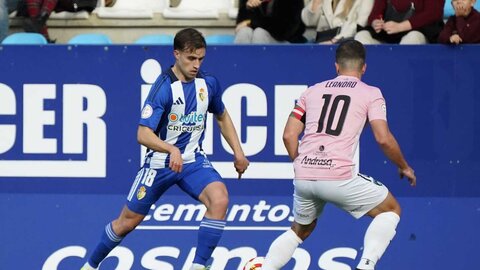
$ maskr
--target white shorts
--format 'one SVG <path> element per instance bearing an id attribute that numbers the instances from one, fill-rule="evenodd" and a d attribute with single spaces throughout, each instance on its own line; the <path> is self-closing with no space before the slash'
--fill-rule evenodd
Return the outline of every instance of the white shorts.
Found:
<path id="1" fill-rule="evenodd" d="M 374 208 L 386 199 L 389 191 L 383 184 L 368 176 L 360 174 L 349 180 L 294 180 L 295 189 L 293 207 L 295 221 L 300 224 L 307 225 L 311 223 L 320 216 L 326 203 L 331 203 L 351 214 L 354 217 L 358 219 Z"/>

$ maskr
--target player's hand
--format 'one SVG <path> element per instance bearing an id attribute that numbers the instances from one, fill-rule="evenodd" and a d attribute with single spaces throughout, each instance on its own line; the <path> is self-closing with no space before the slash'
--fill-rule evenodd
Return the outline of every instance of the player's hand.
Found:
<path id="1" fill-rule="evenodd" d="M 173 171 L 177 173 L 181 172 L 183 167 L 183 158 L 182 158 L 180 150 L 177 147 L 173 146 L 172 147 L 170 151 L 169 150 L 170 156 L 169 168 Z"/>
<path id="2" fill-rule="evenodd" d="M 234 166 L 238 174 L 238 179 L 241 179 L 242 174 L 243 174 L 248 167 L 249 165 L 249 160 L 244 156 L 240 156 L 242 157 L 236 157 L 234 162 Z"/>
<path id="3" fill-rule="evenodd" d="M 400 178 L 406 177 L 408 181 L 409 181 L 411 186 L 416 186 L 416 177 L 414 173 L 414 170 L 410 167 L 408 167 L 404 169 L 399 169 L 399 172 Z"/>

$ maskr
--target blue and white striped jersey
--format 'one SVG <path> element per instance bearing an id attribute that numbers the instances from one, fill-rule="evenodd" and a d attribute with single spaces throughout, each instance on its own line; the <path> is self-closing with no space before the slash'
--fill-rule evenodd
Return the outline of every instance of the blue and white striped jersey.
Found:
<path id="1" fill-rule="evenodd" d="M 143 107 L 141 117 L 139 124 L 151 128 L 158 135 L 160 139 L 179 148 L 185 163 L 190 163 L 195 161 L 196 155 L 200 154 L 206 123 L 207 111 L 220 116 L 224 111 L 224 105 L 221 99 L 222 94 L 222 90 L 216 78 L 200 70 L 195 79 L 187 83 L 179 81 L 170 68 L 168 71 L 161 75 L 152 86 L 148 96 Z M 154 151 L 148 148 L 145 157 L 145 163 L 149 164 L 151 168 L 164 168 L 168 167 L 169 161 L 169 154 Z"/>

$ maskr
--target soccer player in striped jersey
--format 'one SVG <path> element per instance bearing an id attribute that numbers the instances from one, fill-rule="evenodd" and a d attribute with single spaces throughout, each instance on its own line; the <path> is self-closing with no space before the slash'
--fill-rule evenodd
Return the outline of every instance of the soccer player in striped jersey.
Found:
<path id="1" fill-rule="evenodd" d="M 144 164 L 138 173 L 128 195 L 126 204 L 117 219 L 106 225 L 100 241 L 82 269 L 95 269 L 111 250 L 119 244 L 124 237 L 141 223 L 153 203 L 157 201 L 163 193 L 173 185 L 177 185 L 186 193 L 206 206 L 207 210 L 204 219 L 200 222 L 197 247 L 191 270 L 206 269 L 205 265 L 220 239 L 223 232 L 228 201 L 228 193 L 222 178 L 212 166 L 202 150 L 207 113 L 213 113 L 224 137 L 234 152 L 234 166 L 240 177 L 248 167 L 249 163 L 242 149 L 234 126 L 221 98 L 222 90 L 216 78 L 200 70 L 206 51 L 206 43 L 201 33 L 194 29 L 188 28 L 178 32 L 174 39 L 175 65 L 159 77 L 152 87 L 143 107 L 137 135 L 139 143 L 147 147 Z"/>
<path id="2" fill-rule="evenodd" d="M 283 137 L 287 151 L 294 164 L 295 171 L 294 188 L 294 220 L 291 229 L 279 236 L 271 245 L 261 269 L 266 270 L 276 270 L 284 266 L 290 259 L 298 245 L 304 241 L 313 231 L 326 203 L 331 203 L 346 211 L 356 218 L 367 215 L 373 218 L 364 236 L 364 248 L 357 269 L 373 270 L 377 262 L 383 254 L 396 232 L 396 227 L 400 219 L 400 206 L 394 197 L 383 184 L 368 176 L 359 173 L 359 139 L 366 122 L 369 122 L 376 140 L 386 156 L 397 166 L 401 177 L 406 177 L 413 187 L 416 183 L 415 173 L 404 158 L 396 140 L 388 128 L 385 101 L 379 89 L 364 83 L 360 80 L 366 69 L 365 58 L 365 49 L 359 41 L 349 40 L 339 45 L 336 51 L 336 69 L 339 76 L 333 79 L 319 83 L 307 89 L 301 96 L 287 122 Z M 300 144 L 297 136 L 304 132 Z"/>

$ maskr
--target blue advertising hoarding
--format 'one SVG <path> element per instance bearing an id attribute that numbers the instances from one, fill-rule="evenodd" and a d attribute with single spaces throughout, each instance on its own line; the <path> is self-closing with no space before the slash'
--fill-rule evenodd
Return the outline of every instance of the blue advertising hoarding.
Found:
<path id="1" fill-rule="evenodd" d="M 142 102 L 155 78 L 173 63 L 172 48 L 168 46 L 149 47 L 139 46 L 3 46 L 0 51 L 0 237 L 0 261 L 5 269 L 78 269 L 96 243 L 104 225 L 118 215 L 140 163 L 142 150 L 136 142 L 136 131 Z M 397 177 L 395 167 L 382 155 L 367 127 L 361 142 L 361 170 L 384 182 L 399 199 L 404 212 L 396 237 L 377 266 L 388 269 L 475 269 L 475 254 L 479 247 L 480 203 L 479 165 L 480 99 L 478 92 L 480 55 L 478 46 L 447 47 L 443 46 L 372 46 L 367 48 L 367 72 L 362 80 L 382 89 L 387 102 L 389 123 L 407 158 L 416 171 L 419 183 L 414 189 Z M 224 89 L 223 100 L 237 128 L 245 151 L 251 163 L 244 180 L 237 181 L 230 151 L 212 120 L 208 126 L 205 149 L 214 165 L 227 180 L 231 201 L 226 232 L 213 256 L 212 269 L 240 269 L 247 259 L 265 254 L 271 241 L 289 226 L 291 219 L 292 169 L 281 139 L 284 125 L 296 99 L 308 86 L 335 76 L 334 61 L 335 46 L 220 46 L 208 48 L 203 68 L 217 77 Z M 174 188 L 156 204 L 147 218 L 136 231 L 127 237 L 99 269 L 187 269 L 194 252 L 197 227 L 203 211 L 198 204 Z M 298 250 L 287 269 L 317 269 L 332 270 L 353 269 L 361 254 L 363 233 L 369 222 L 368 217 L 358 221 L 330 206 L 320 220 L 316 232 Z"/>

